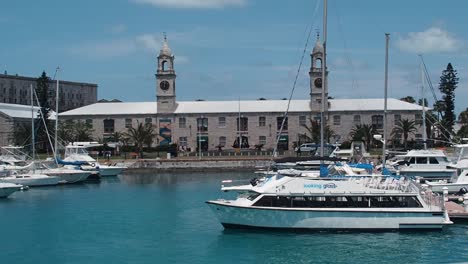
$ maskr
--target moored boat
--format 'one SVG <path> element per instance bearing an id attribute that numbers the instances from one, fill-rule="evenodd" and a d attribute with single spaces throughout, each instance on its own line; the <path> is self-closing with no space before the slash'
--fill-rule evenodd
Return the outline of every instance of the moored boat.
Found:
<path id="1" fill-rule="evenodd" d="M 270 177 L 261 182 L 221 188 L 222 191 L 234 191 L 240 193 L 235 200 L 212 200 L 207 202 L 225 228 L 286 229 L 307 229 L 332 230 L 349 229 L 360 230 L 364 229 L 383 230 L 416 229 L 440 229 L 446 224 L 451 223 L 445 212 L 442 197 L 431 192 L 421 194 L 421 188 L 415 183 L 404 179 L 386 178 L 369 178 L 344 180 L 340 181 L 332 180 L 320 180 L 315 178 L 301 177 L 291 177 L 278 174 Z"/>
<path id="2" fill-rule="evenodd" d="M 0 182 L 0 198 L 5 198 L 17 191 L 21 189 L 22 185 L 20 185 L 12 183 L 4 183 Z"/>

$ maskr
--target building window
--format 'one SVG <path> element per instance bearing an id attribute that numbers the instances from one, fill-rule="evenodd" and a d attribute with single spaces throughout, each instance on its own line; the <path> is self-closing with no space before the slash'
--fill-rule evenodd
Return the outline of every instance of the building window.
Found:
<path id="1" fill-rule="evenodd" d="M 299 125 L 302 126 L 306 126 L 306 116 L 299 116 Z"/>
<path id="2" fill-rule="evenodd" d="M 340 125 L 341 123 L 341 116 L 339 115 L 334 115 L 333 118 L 333 124 L 336 125 Z"/>
<path id="3" fill-rule="evenodd" d="M 259 127 L 265 127 L 266 125 L 266 117 L 262 116 L 260 116 L 259 119 Z"/>
<path id="4" fill-rule="evenodd" d="M 182 117 L 180 118 L 179 119 L 179 128 L 186 128 L 186 118 Z"/>
<path id="5" fill-rule="evenodd" d="M 278 131 L 281 130 L 281 127 L 283 123 L 283 118 L 284 120 L 283 131 L 287 131 L 288 129 L 288 119 L 286 116 L 285 118 L 281 117 L 277 117 L 277 129 Z"/>
<path id="6" fill-rule="evenodd" d="M 88 127 L 93 128 L 93 120 L 91 119 L 86 119 L 85 122 Z"/>
<path id="7" fill-rule="evenodd" d="M 125 118 L 125 128 L 131 128 L 132 126 L 132 119 L 127 118 L 126 120 Z"/>
<path id="8" fill-rule="evenodd" d="M 262 145 L 266 145 L 266 136 L 259 136 L 259 144 Z"/>
<path id="9" fill-rule="evenodd" d="M 179 146 L 186 147 L 187 145 L 187 137 L 179 137 Z"/>
<path id="10" fill-rule="evenodd" d="M 112 119 L 106 119 L 103 121 L 104 125 L 104 133 L 114 133 L 114 120 Z"/>
<path id="11" fill-rule="evenodd" d="M 372 126 L 376 129 L 382 129 L 383 127 L 383 116 L 381 115 L 373 115 L 372 118 Z"/>
<path id="12" fill-rule="evenodd" d="M 222 136 L 220 137 L 219 138 L 219 146 L 224 147 L 226 146 L 226 137 Z"/>
<path id="13" fill-rule="evenodd" d="M 225 126 L 226 128 L 226 117 L 219 117 L 218 120 L 218 127 L 224 128 Z"/>
<path id="14" fill-rule="evenodd" d="M 145 118 L 145 125 L 151 126 L 152 124 L 152 118 Z"/>
<path id="15" fill-rule="evenodd" d="M 237 131 L 248 131 L 248 118 L 246 117 L 240 117 L 242 118 L 237 118 Z"/>
<path id="16" fill-rule="evenodd" d="M 208 130 L 208 118 L 197 118 L 197 131 L 200 132 L 207 132 Z"/>
<path id="17" fill-rule="evenodd" d="M 422 119 L 422 114 L 418 113 L 416 114 L 415 115 L 415 124 L 418 125 L 422 125 L 423 120 Z"/>
<path id="18" fill-rule="evenodd" d="M 396 114 L 394 116 L 394 125 L 398 125 L 401 120 L 401 116 L 402 115 Z"/>
<path id="19" fill-rule="evenodd" d="M 354 115 L 353 120 L 354 124 L 356 125 L 360 125 L 361 123 L 361 116 L 359 115 Z"/>

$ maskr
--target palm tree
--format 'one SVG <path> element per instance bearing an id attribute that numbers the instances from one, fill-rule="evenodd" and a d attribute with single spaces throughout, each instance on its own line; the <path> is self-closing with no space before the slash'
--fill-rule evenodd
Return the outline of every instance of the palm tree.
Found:
<path id="1" fill-rule="evenodd" d="M 392 132 L 393 135 L 397 134 L 401 134 L 403 137 L 404 147 L 406 151 L 407 148 L 407 143 L 409 135 L 414 134 L 417 130 L 416 125 L 414 120 L 404 119 L 400 119 L 396 124 Z"/>
<path id="2" fill-rule="evenodd" d="M 367 152 L 368 151 L 369 151 L 371 143 L 373 139 L 373 135 L 377 133 L 376 132 L 375 127 L 369 124 L 356 124 L 352 129 L 349 135 L 350 136 L 352 141 L 363 141 L 365 144 Z"/>
<path id="3" fill-rule="evenodd" d="M 305 125 L 307 124 L 302 125 L 308 132 L 310 136 L 305 135 L 315 143 L 320 142 L 320 128 L 321 130 L 320 121 L 318 120 L 314 120 L 311 118 L 309 118 L 310 124 L 310 126 Z M 330 142 L 330 138 L 336 135 L 334 131 L 327 125 L 324 130 L 324 139 L 328 142 Z"/>
<path id="4" fill-rule="evenodd" d="M 137 126 L 136 128 L 132 127 L 128 128 L 128 132 L 126 133 L 129 139 L 129 140 L 133 142 L 136 149 L 140 156 L 140 158 L 143 158 L 143 148 L 145 144 L 147 145 L 151 145 L 154 140 L 154 138 L 156 135 L 152 126 L 149 126 L 142 123 L 137 122 Z"/>

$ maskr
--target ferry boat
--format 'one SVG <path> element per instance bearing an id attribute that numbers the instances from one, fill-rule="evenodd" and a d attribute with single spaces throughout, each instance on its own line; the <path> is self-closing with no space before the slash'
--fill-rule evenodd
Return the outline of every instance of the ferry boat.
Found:
<path id="1" fill-rule="evenodd" d="M 450 167 L 451 163 L 445 154 L 442 150 L 410 150 L 407 154 L 403 155 L 399 155 L 398 158 L 404 159 L 404 164 L 398 167 L 398 171 L 400 175 L 413 177 L 418 176 L 426 180 L 437 180 L 444 179 L 448 180 L 452 178 L 456 173 L 456 169 Z"/>
<path id="2" fill-rule="evenodd" d="M 398 179 L 392 177 L 358 178 L 352 178 L 348 180 L 327 180 L 305 177 L 293 177 L 276 174 L 258 182 L 252 180 L 250 184 L 234 186 L 222 186 L 221 190 L 226 192 L 233 191 L 238 192 L 237 198 L 233 200 L 218 199 L 206 202 L 210 207 L 225 228 L 281 229 L 306 230 L 360 230 L 364 229 L 377 230 L 423 229 L 441 229 L 445 224 L 452 224 L 444 207 L 443 196 L 429 192 L 425 193 L 417 183 L 406 180 L 402 177 Z"/>

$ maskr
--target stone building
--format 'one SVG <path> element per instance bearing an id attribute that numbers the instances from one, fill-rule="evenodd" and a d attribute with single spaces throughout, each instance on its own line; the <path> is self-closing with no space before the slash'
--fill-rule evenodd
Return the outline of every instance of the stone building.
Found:
<path id="1" fill-rule="evenodd" d="M 36 119 L 40 117 L 39 111 L 40 107 L 34 107 L 32 111 L 31 106 L 22 105 L 18 104 L 12 104 L 0 103 L 0 146 L 13 145 L 14 128 L 21 124 L 25 124 L 30 127 L 32 115 Z M 55 120 L 55 112 L 52 111 L 49 120 Z M 29 144 L 29 141 L 24 143 Z M 34 111 L 34 114 L 31 112 Z"/>
<path id="2" fill-rule="evenodd" d="M 86 83 L 65 81 L 59 81 L 59 112 L 62 112 L 95 103 L 97 102 L 97 84 Z M 31 84 L 36 89 L 36 82 L 37 78 L 14 75 L 0 74 L 0 103 L 30 105 L 30 88 Z M 52 80 L 49 84 L 49 105 L 55 110 L 55 104 L 56 82 Z"/>
<path id="3" fill-rule="evenodd" d="M 309 134 L 304 125 L 310 126 L 310 120 L 316 120 L 320 114 L 322 87 L 322 69 L 323 47 L 318 40 L 311 54 L 310 83 L 310 95 L 309 99 L 291 101 L 290 107 L 286 120 L 284 116 L 289 101 L 283 100 L 204 101 L 176 101 L 176 75 L 173 56 L 166 39 L 157 59 L 156 82 L 156 102 L 124 103 L 97 103 L 59 114 L 61 119 L 80 119 L 92 124 L 95 138 L 108 138 L 115 132 L 123 132 L 139 123 L 151 124 L 159 135 L 157 144 L 176 143 L 180 146 L 193 150 L 200 146 L 202 150 L 231 149 L 239 146 L 252 148 L 256 145 L 263 145 L 265 149 L 273 149 L 276 145 L 283 150 L 291 149 L 299 142 L 306 142 Z M 371 124 L 382 133 L 383 125 L 383 111 L 384 99 L 326 99 L 325 106 L 327 122 L 336 135 L 329 141 L 333 143 L 347 141 L 349 133 L 356 124 Z M 394 99 L 388 99 L 387 127 L 390 132 L 398 119 L 420 119 L 421 106 Z M 328 97 L 328 88 L 324 94 Z"/>

